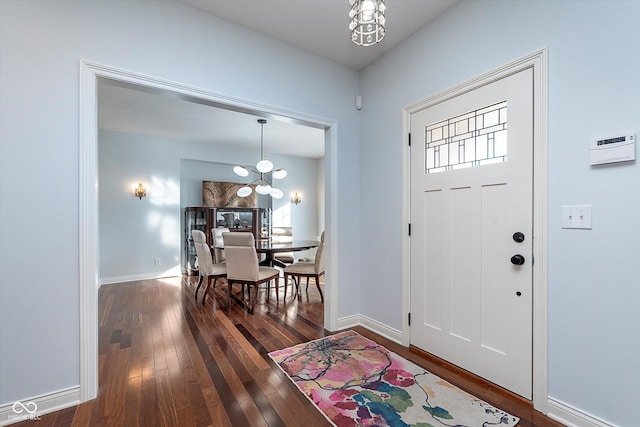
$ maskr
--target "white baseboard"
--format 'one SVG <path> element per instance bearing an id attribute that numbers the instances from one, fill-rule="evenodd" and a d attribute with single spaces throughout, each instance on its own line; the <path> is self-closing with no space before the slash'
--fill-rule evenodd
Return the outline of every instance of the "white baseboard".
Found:
<path id="1" fill-rule="evenodd" d="M 337 323 L 338 331 L 356 326 L 361 326 L 386 338 L 399 344 L 402 344 L 402 332 L 396 329 L 390 327 L 366 316 L 359 314 L 340 318 Z"/>
<path id="2" fill-rule="evenodd" d="M 0 406 L 0 427 L 27 420 L 38 420 L 40 416 L 76 405 L 80 403 L 80 386 L 79 386 L 35 397 L 19 400 L 21 401 Z"/>
<path id="3" fill-rule="evenodd" d="M 174 274 L 174 271 L 169 273 L 161 273 L 157 274 L 151 273 L 147 273 L 135 275 L 116 276 L 101 278 L 99 281 L 99 286 L 108 284 L 123 283 L 135 281 L 148 280 L 158 279 L 172 277 L 176 277 L 180 274 Z"/>
<path id="4" fill-rule="evenodd" d="M 548 400 L 548 416 L 553 419 L 566 425 L 572 427 L 614 427 L 615 425 L 598 418 L 590 414 L 584 412 L 556 399 L 549 397 Z"/>
<path id="5" fill-rule="evenodd" d="M 353 315 L 345 317 L 344 317 L 337 320 L 337 329 L 338 331 L 361 325 L 360 319 L 360 315 Z"/>

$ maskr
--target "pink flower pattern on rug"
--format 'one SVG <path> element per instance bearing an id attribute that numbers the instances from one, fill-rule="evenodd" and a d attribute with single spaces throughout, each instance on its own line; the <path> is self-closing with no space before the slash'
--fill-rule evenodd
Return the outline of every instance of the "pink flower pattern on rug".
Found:
<path id="1" fill-rule="evenodd" d="M 324 414 L 328 420 L 338 427 L 355 426 L 399 426 L 433 427 L 440 426 L 486 426 L 498 425 L 512 427 L 520 420 L 474 397 L 372 341 L 365 338 L 354 331 L 347 331 L 338 334 L 270 353 L 269 355 L 297 386 Z"/>

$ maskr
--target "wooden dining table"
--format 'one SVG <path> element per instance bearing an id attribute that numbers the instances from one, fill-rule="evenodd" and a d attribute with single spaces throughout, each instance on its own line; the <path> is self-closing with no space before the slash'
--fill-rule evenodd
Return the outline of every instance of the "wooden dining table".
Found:
<path id="1" fill-rule="evenodd" d="M 320 246 L 320 241 L 312 240 L 294 240 L 291 242 L 274 242 L 270 239 L 260 239 L 256 241 L 256 252 L 265 254 L 265 259 L 260 262 L 260 265 L 273 267 L 275 265 L 283 268 L 287 265 L 275 258 L 275 253 L 292 252 L 307 250 L 316 247 Z M 217 245 L 212 248 L 219 249 L 224 249 L 224 245 Z"/>

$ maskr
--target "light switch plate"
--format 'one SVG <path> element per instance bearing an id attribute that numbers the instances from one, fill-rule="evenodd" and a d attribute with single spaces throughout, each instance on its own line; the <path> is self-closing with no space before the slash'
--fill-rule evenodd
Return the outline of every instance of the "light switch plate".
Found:
<path id="1" fill-rule="evenodd" d="M 571 206 L 562 206 L 562 228 L 573 229 L 592 229 L 592 224 L 591 205 L 573 205 Z"/>

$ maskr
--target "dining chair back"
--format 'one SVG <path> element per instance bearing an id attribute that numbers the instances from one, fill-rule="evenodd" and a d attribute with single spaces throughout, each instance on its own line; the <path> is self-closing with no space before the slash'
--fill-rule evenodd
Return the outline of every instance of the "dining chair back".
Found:
<path id="1" fill-rule="evenodd" d="M 225 254 L 224 250 L 217 248 L 224 245 L 224 240 L 223 242 L 222 234 L 230 231 L 229 228 L 220 227 L 218 228 L 214 228 L 211 230 L 212 232 L 214 251 L 215 258 L 214 263 L 218 264 L 225 261 Z"/>
<path id="2" fill-rule="evenodd" d="M 227 307 L 229 307 L 232 285 L 236 283 L 241 284 L 243 288 L 243 297 L 245 284 L 249 287 L 249 295 L 250 305 L 249 312 L 253 314 L 260 283 L 267 283 L 267 298 L 269 297 L 270 291 L 270 283 L 274 278 L 276 282 L 276 298 L 278 301 L 279 271 L 275 268 L 259 266 L 258 258 L 253 234 L 246 232 L 227 232 L 222 234 L 224 243 L 224 249 L 226 253 L 227 277 L 228 284 L 227 297 Z M 252 286 L 256 288 L 252 299 L 251 292 Z"/>
<path id="3" fill-rule="evenodd" d="M 199 290 L 205 278 L 207 282 L 202 302 L 204 306 L 211 284 L 211 280 L 213 279 L 213 288 L 215 288 L 217 280 L 226 276 L 226 266 L 223 264 L 214 264 L 213 261 L 210 249 L 206 242 L 206 236 L 202 230 L 193 229 L 192 234 L 198 263 L 199 279 L 195 294 L 195 299 L 197 300 Z"/>
<path id="4" fill-rule="evenodd" d="M 314 262 L 314 272 L 317 274 L 324 273 L 325 268 L 324 255 L 324 244 L 325 234 L 324 230 L 321 234 L 321 242 L 316 251 Z"/>
<path id="5" fill-rule="evenodd" d="M 258 280 L 259 272 L 258 258 L 255 246 L 255 239 L 252 233 L 244 232 L 228 232 L 223 234 L 224 247 L 228 258 L 228 275 L 234 280 Z"/>
<path id="6" fill-rule="evenodd" d="M 306 280 L 306 287 L 308 291 L 309 278 L 313 276 L 317 288 L 321 298 L 321 302 L 324 302 L 323 294 L 320 285 L 320 276 L 324 275 L 325 264 L 324 261 L 324 246 L 325 234 L 324 230 L 321 234 L 321 240 L 320 244 L 317 248 L 315 257 L 313 262 L 302 261 L 294 263 L 284 268 L 284 274 L 285 288 L 284 297 L 286 298 L 289 277 L 293 280 L 293 283 L 296 287 L 296 292 L 294 296 L 299 294 L 300 279 L 305 276 Z"/>

